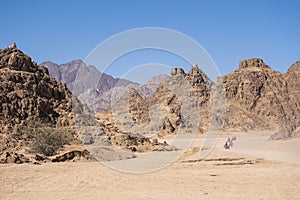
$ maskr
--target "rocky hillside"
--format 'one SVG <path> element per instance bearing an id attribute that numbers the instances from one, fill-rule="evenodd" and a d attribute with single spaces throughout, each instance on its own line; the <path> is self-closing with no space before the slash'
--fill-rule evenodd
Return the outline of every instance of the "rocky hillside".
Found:
<path id="1" fill-rule="evenodd" d="M 240 61 L 239 65 L 239 69 L 221 78 L 226 88 L 227 106 L 227 114 L 225 128 L 231 128 L 239 130 L 277 130 L 279 131 L 274 138 L 288 138 L 294 135 L 295 128 L 300 125 L 299 120 L 299 106 L 298 108 L 299 97 L 295 94 L 298 89 L 297 72 L 295 72 L 298 67 L 293 66 L 289 69 L 288 73 L 284 75 L 279 72 L 272 69 L 260 59 L 256 58 Z"/>
<path id="2" fill-rule="evenodd" d="M 11 128 L 17 128 L 27 121 L 29 121 L 37 119 L 46 121 L 59 126 L 68 126 L 72 124 L 71 110 L 72 110 L 71 94 L 64 84 L 61 83 L 50 77 L 47 68 L 38 65 L 34 62 L 32 62 L 30 57 L 26 55 L 14 45 L 0 51 L 0 80 L 1 102 L 0 106 L 1 116 L 0 120 L 1 126 L 1 132 L 8 132 L 12 131 Z"/>
<path id="3" fill-rule="evenodd" d="M 72 96 L 65 84 L 63 84 L 50 77 L 47 68 L 38 65 L 34 62 L 32 62 L 31 58 L 18 49 L 14 43 L 10 46 L 0 51 L 0 90 L 1 94 L 0 99 L 0 155 L 5 151 L 12 151 L 20 149 L 24 145 L 28 135 L 24 134 L 24 128 L 35 122 L 44 123 L 56 127 L 67 127 L 72 126 L 73 122 L 72 117 Z"/>
<path id="4" fill-rule="evenodd" d="M 0 163 L 44 162 L 49 161 L 53 162 L 78 159 L 93 159 L 87 151 L 91 152 L 99 160 L 111 160 L 133 158 L 132 152 L 163 151 L 177 150 L 167 144 L 158 142 L 157 137 L 169 134 L 176 134 L 180 131 L 206 133 L 211 127 L 215 128 L 214 124 L 224 125 L 225 130 L 243 131 L 254 130 L 272 130 L 278 132 L 271 138 L 276 139 L 285 139 L 300 136 L 300 61 L 292 65 L 285 74 L 274 70 L 258 58 L 240 61 L 238 69 L 233 72 L 218 79 L 217 83 L 213 83 L 197 65 L 193 65 L 189 72 L 185 73 L 182 68 L 171 68 L 171 76 L 162 75 L 154 78 L 144 85 L 140 85 L 123 79 L 117 79 L 105 74 L 101 74 L 94 66 L 86 66 L 82 61 L 77 60 L 59 66 L 51 62 L 44 63 L 49 69 L 36 64 L 14 44 L 0 51 Z M 76 98 L 72 99 L 72 95 L 68 87 L 85 103 L 93 109 L 89 109 L 81 104 Z M 217 104 L 224 94 L 227 103 L 223 105 Z M 106 111 L 112 106 L 108 113 L 94 115 L 94 111 Z M 31 154 L 40 151 L 47 156 Z M 226 111 L 226 115 L 223 119 L 222 109 Z M 61 83 L 56 78 L 66 83 Z M 81 143 L 85 144 L 86 150 Z M 31 157 L 25 156 L 29 153 Z"/>
<path id="5" fill-rule="evenodd" d="M 293 135 L 299 137 L 300 135 L 300 61 L 298 61 L 292 65 L 284 75 L 285 78 L 288 86 L 289 98 L 289 104 L 291 111 L 292 117 L 291 115 Z"/>
<path id="6" fill-rule="evenodd" d="M 64 82 L 72 93 L 76 95 L 80 101 L 88 105 L 89 109 L 95 110 L 99 112 L 104 112 L 108 110 L 111 106 L 113 99 L 115 95 L 115 90 L 119 91 L 121 89 L 129 87 L 137 87 L 139 84 L 128 81 L 124 79 L 114 78 L 111 76 L 104 73 L 99 72 L 94 66 L 87 66 L 83 61 L 79 60 L 75 60 L 64 64 L 58 65 L 50 61 L 44 62 L 40 64 L 44 66 L 49 69 L 50 76 L 54 78 L 59 81 Z M 116 89 L 118 86 L 119 90 Z"/>
<path id="7" fill-rule="evenodd" d="M 210 94 L 213 83 L 195 64 L 187 74 L 181 68 L 173 68 L 171 71 L 171 76 L 162 81 L 153 95 L 153 96 L 146 98 L 141 95 L 138 90 L 132 89 L 125 94 L 120 101 L 116 103 L 112 110 L 112 112 L 121 127 L 130 132 L 138 132 L 144 134 L 156 134 L 160 136 L 163 136 L 167 134 L 176 134 L 178 129 L 183 130 L 185 128 L 187 121 L 186 117 L 191 117 L 198 120 L 199 127 L 195 128 L 202 133 L 207 130 L 209 119 Z"/>
<path id="8" fill-rule="evenodd" d="M 4 49 L 0 49 L 0 89 L 1 93 L 0 100 L 0 163 L 27 163 L 58 162 L 62 161 L 86 159 L 91 160 L 93 158 L 81 143 L 88 145 L 88 149 L 99 160 L 108 160 L 125 159 L 135 157 L 130 151 L 148 151 L 168 148 L 168 144 L 153 142 L 143 136 L 136 136 L 132 137 L 120 130 L 116 131 L 106 123 L 100 124 L 92 113 L 75 98 L 72 99 L 72 95 L 65 83 L 62 83 L 49 76 L 48 69 L 33 62 L 30 57 L 17 48 L 14 42 L 11 46 Z M 83 66 L 82 61 L 73 61 L 74 69 L 69 69 L 69 66 L 63 65 L 59 67 L 53 65 L 51 73 L 56 73 L 56 77 L 66 81 L 71 87 L 72 83 L 67 80 L 74 80 L 77 74 L 76 70 L 85 70 L 86 76 L 98 75 L 96 68 Z M 120 151 L 111 144 L 115 144 L 126 151 Z M 110 84 L 110 78 L 107 78 L 104 87 Z M 68 73 L 59 73 L 68 69 Z"/>
<path id="9" fill-rule="evenodd" d="M 297 62 L 291 66 L 286 74 L 281 73 L 272 69 L 259 58 L 240 61 L 238 70 L 219 78 L 217 83 L 213 83 L 196 65 L 192 66 L 191 70 L 186 74 L 182 68 L 175 68 L 171 69 L 171 76 L 182 75 L 190 84 L 198 98 L 198 105 L 190 108 L 190 110 L 196 109 L 200 109 L 200 121 L 199 132 L 206 132 L 211 123 L 217 121 L 224 124 L 224 129 L 236 131 L 263 130 L 267 130 L 278 131 L 272 138 L 275 139 L 281 139 L 295 137 L 300 134 L 300 110 L 299 106 L 300 98 L 300 87 L 299 83 L 300 73 L 300 62 Z M 182 123 L 181 118 L 181 109 L 173 92 L 169 91 L 161 84 L 152 97 L 145 99 L 135 91 L 131 95 L 129 110 L 133 121 L 140 125 L 145 125 L 150 123 L 149 108 L 156 104 L 162 105 L 167 112 L 167 116 L 163 124 L 160 133 L 175 133 L 179 128 Z M 223 121 L 216 113 L 212 115 L 212 104 L 219 96 L 212 97 L 213 93 L 219 94 L 224 93 L 224 98 L 226 95 L 226 116 Z"/>
<path id="10" fill-rule="evenodd" d="M 49 71 L 50 76 L 54 78 L 59 81 L 64 82 L 72 93 L 76 95 L 80 100 L 88 105 L 90 109 L 100 112 L 105 112 L 111 108 L 111 107 L 128 89 L 133 88 L 138 90 L 140 94 L 144 97 L 148 97 L 152 96 L 161 81 L 165 79 L 167 75 L 160 75 L 151 79 L 148 83 L 141 85 L 137 83 L 129 81 L 125 79 L 115 78 L 111 76 L 104 73 L 99 72 L 94 66 L 87 66 L 83 61 L 79 60 L 75 60 L 64 64 L 58 65 L 50 61 L 44 62 L 39 64 L 46 67 Z M 94 98 L 91 101 L 91 95 Z"/>
<path id="11" fill-rule="evenodd" d="M 79 60 L 74 60 L 67 63 L 59 65 L 54 63 L 50 61 L 47 61 L 40 64 L 41 65 L 46 67 L 49 71 L 50 76 L 61 82 L 66 83 L 70 91 L 73 91 L 74 82 L 76 81 L 76 78 L 78 74 L 84 76 L 86 82 L 87 80 L 88 82 L 88 77 L 102 77 L 98 80 L 100 81 L 96 88 L 99 93 L 101 94 L 106 91 L 112 88 L 117 84 L 125 86 L 131 84 L 136 84 L 131 82 L 124 79 L 114 78 L 111 76 L 104 73 L 99 72 L 94 66 L 87 66 L 83 61 Z M 79 86 L 78 82 L 75 86 Z M 81 79 L 79 77 L 77 81 Z M 82 93 L 82 91 L 79 92 Z"/>
<path id="12" fill-rule="evenodd" d="M 228 110 L 226 122 L 226 126 L 229 128 L 241 128 L 242 130 L 257 129 L 272 129 L 276 130 L 284 126 L 284 118 L 288 116 L 286 114 L 288 107 L 287 103 L 288 93 L 287 85 L 286 81 L 280 72 L 273 70 L 260 59 L 253 59 L 240 61 L 239 65 L 239 69 L 221 78 L 222 79 L 226 89 L 227 104 Z"/>
<path id="13" fill-rule="evenodd" d="M 258 58 L 254 58 L 247 60 L 239 61 L 239 68 L 233 72 L 218 79 L 217 83 L 213 83 L 201 70 L 197 65 L 192 66 L 189 72 L 185 73 L 183 69 L 179 68 L 175 68 L 171 69 L 171 77 L 166 77 L 154 84 L 156 89 L 153 95 L 143 95 L 139 89 L 149 87 L 115 87 L 102 94 L 111 101 L 105 101 L 107 107 L 114 105 L 125 94 L 125 101 L 116 106 L 113 106 L 112 112 L 122 120 L 117 123 L 124 125 L 126 131 L 133 132 L 142 132 L 146 134 L 155 130 L 159 127 L 158 135 L 175 134 L 183 124 L 182 111 L 178 97 L 173 93 L 179 89 L 176 87 L 172 92 L 166 86 L 176 79 L 177 76 L 182 76 L 189 84 L 197 98 L 197 102 L 196 106 L 199 113 L 199 123 L 198 132 L 202 133 L 206 133 L 209 128 L 215 128 L 214 122 L 218 125 L 224 124 L 224 129 L 235 131 L 264 130 L 279 131 L 271 137 L 274 139 L 284 139 L 298 136 L 300 134 L 299 109 L 299 61 L 291 66 L 287 73 L 283 74 L 273 69 Z M 158 123 L 152 125 L 151 114 L 151 113 L 156 112 Z M 223 104 L 216 110 L 216 102 L 221 102 L 224 95 Z M 137 125 L 145 128 L 137 130 L 131 128 Z M 153 110 L 156 105 L 161 105 L 163 109 Z M 96 104 L 103 106 L 103 101 L 96 101 Z M 190 104 L 188 110 L 196 109 Z M 130 117 L 126 115 L 126 112 L 130 113 Z M 226 111 L 226 116 L 221 118 Z"/>

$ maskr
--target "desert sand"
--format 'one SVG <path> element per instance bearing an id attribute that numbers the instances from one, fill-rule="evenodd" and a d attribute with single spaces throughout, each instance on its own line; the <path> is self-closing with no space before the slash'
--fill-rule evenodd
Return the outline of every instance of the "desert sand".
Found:
<path id="1" fill-rule="evenodd" d="M 12 164 L 0 165 L 0 175 L 1 179 L 0 192 L 0 199 L 300 199 L 300 161 L 299 157 L 300 147 L 300 139 L 281 141 L 268 141 L 268 135 L 256 134 L 239 134 L 231 149 L 227 150 L 222 147 L 229 135 L 225 134 L 220 138 L 212 151 L 207 157 L 200 159 L 198 155 L 199 145 L 203 142 L 203 138 L 197 138 L 188 151 L 178 160 L 163 169 L 148 173 L 133 174 L 114 170 L 98 162 L 81 162 L 47 163 L 41 165 L 25 164 L 18 165 Z"/>

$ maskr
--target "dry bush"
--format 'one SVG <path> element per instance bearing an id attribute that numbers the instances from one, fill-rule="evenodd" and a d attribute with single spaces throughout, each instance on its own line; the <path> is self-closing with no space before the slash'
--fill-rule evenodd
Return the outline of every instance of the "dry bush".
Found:
<path id="1" fill-rule="evenodd" d="M 70 143 L 73 139 L 73 133 L 66 129 L 67 128 L 49 126 L 51 125 L 38 121 L 36 121 L 29 125 L 27 131 L 26 129 L 28 142 L 30 148 L 30 152 L 33 153 L 38 153 L 43 154 L 47 156 L 51 156 L 56 154 L 58 149 L 63 147 L 63 145 L 70 144 Z"/>

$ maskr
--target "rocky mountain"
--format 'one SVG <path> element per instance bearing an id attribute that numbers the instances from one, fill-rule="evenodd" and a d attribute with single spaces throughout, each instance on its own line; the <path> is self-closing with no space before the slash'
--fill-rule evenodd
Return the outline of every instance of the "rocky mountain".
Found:
<path id="1" fill-rule="evenodd" d="M 293 65 L 285 75 L 272 69 L 264 63 L 262 59 L 254 58 L 252 59 L 240 61 L 239 65 L 239 69 L 223 77 L 222 80 L 225 86 L 227 105 L 227 114 L 225 128 L 230 128 L 242 130 L 277 130 L 279 131 L 274 138 L 288 138 L 293 136 L 296 128 L 300 125 L 299 120 L 299 106 L 298 108 L 299 97 L 295 94 L 298 89 L 297 71 L 297 67 Z"/>
<path id="2" fill-rule="evenodd" d="M 0 51 L 0 90 L 1 94 L 0 99 L 0 153 L 2 153 L 6 150 L 18 150 L 23 144 L 23 140 L 25 136 L 21 134 L 24 128 L 29 124 L 35 121 L 43 122 L 58 127 L 67 127 L 72 126 L 73 122 L 72 117 L 72 96 L 65 84 L 61 83 L 50 77 L 47 68 L 38 65 L 34 62 L 32 62 L 31 58 L 18 49 L 14 43 L 10 46 Z"/>
<path id="3" fill-rule="evenodd" d="M 64 64 L 58 65 L 50 61 L 44 62 L 39 64 L 46 67 L 49 71 L 50 76 L 54 78 L 59 81 L 64 82 L 72 93 L 76 95 L 80 100 L 88 105 L 90 109 L 100 112 L 105 112 L 109 110 L 114 104 L 128 89 L 133 88 L 137 90 L 142 96 L 146 98 L 152 96 L 160 83 L 162 81 L 168 76 L 164 75 L 159 75 L 154 77 L 145 84 L 141 85 L 137 83 L 129 81 L 125 79 L 115 78 L 111 76 L 104 73 L 99 72 L 94 66 L 87 66 L 83 61 L 79 60 L 75 60 Z"/>
<path id="4" fill-rule="evenodd" d="M 211 110 L 212 99 L 211 94 L 217 87 L 222 86 L 226 94 L 226 117 L 224 121 L 224 128 L 228 130 L 242 131 L 253 130 L 276 130 L 279 132 L 272 138 L 288 138 L 300 135 L 300 131 L 299 126 L 300 122 L 299 93 L 300 63 L 299 61 L 292 65 L 285 74 L 279 72 L 274 70 L 258 58 L 240 61 L 238 69 L 229 74 L 219 78 L 218 83 L 213 83 L 195 64 L 187 74 L 182 68 L 175 68 L 171 69 L 171 76 L 182 75 L 190 84 L 198 98 L 198 107 L 201 116 L 199 126 L 200 133 L 207 130 L 212 119 Z M 130 101 L 130 110 L 132 119 L 137 123 L 145 126 L 150 123 L 149 112 L 149 108 L 155 104 L 174 99 L 173 95 L 168 90 L 159 84 L 168 78 L 166 76 L 162 76 L 155 79 L 151 80 L 145 85 L 132 84 L 132 83 L 121 84 L 115 83 L 103 88 L 99 94 L 99 90 L 88 90 L 82 95 L 78 97 L 85 102 L 89 99 L 91 95 L 95 96 L 94 107 L 96 111 L 106 112 L 111 107 L 130 89 L 134 89 L 137 91 L 132 93 L 132 97 Z M 178 114 L 172 117 L 168 111 L 165 126 L 166 132 L 171 133 L 178 127 L 178 121 L 180 118 L 180 112 L 178 106 L 170 109 L 169 105 L 165 104 L 166 109 Z M 52 70 L 54 77 L 59 77 L 55 65 Z M 112 83 L 113 81 L 107 82 Z"/>
<path id="5" fill-rule="evenodd" d="M 285 78 L 288 86 L 289 98 L 289 102 L 290 108 L 292 111 L 291 115 L 292 114 L 291 118 L 293 123 L 292 124 L 293 136 L 295 136 L 299 137 L 300 135 L 300 102 L 300 75 L 300 61 L 298 61 L 292 65 L 284 75 Z"/>
<path id="6" fill-rule="evenodd" d="M 143 98 L 148 98 L 152 96 L 155 92 L 159 86 L 160 83 L 168 77 L 165 75 L 159 75 L 151 78 L 147 83 L 140 85 L 135 83 L 129 84 L 125 84 L 121 82 L 119 82 L 110 89 L 101 93 L 100 93 L 96 90 L 87 90 L 87 92 L 82 94 L 83 95 L 79 95 L 79 99 L 83 100 L 83 102 L 88 102 L 88 100 L 92 95 L 94 98 L 93 107 L 95 111 L 101 112 L 105 112 L 112 108 L 115 103 L 129 90 L 131 89 L 135 89 Z"/>
<path id="7" fill-rule="evenodd" d="M 78 101 L 67 88 L 66 83 L 62 83 L 49 76 L 48 69 L 33 62 L 30 57 L 17 48 L 14 42 L 11 46 L 4 49 L 0 49 L 0 111 L 0 163 L 35 163 L 40 164 L 44 162 L 56 162 L 81 159 L 86 160 L 94 159 L 85 148 L 92 152 L 96 159 L 101 160 L 112 160 L 125 159 L 135 157 L 130 151 L 148 151 L 167 148 L 168 144 L 153 142 L 143 136 L 138 136 L 130 137 L 126 132 L 111 130 L 107 123 L 101 124 L 97 119 L 92 112 Z M 87 77 L 97 74 L 96 68 L 84 66 L 81 61 L 73 61 L 74 69 L 67 69 L 70 67 L 63 65 L 59 67 L 53 64 L 52 73 L 56 73 L 56 77 L 65 80 L 72 88 L 72 81 L 77 76 L 76 71 L 83 70 Z M 110 84 L 110 80 L 115 81 L 109 77 L 106 81 L 106 86 Z M 115 148 L 112 144 L 119 146 L 120 148 Z M 66 74 L 60 72 L 68 70 Z M 83 147 L 82 143 L 89 146 Z"/>
<path id="8" fill-rule="evenodd" d="M 87 77 L 100 77 L 102 78 L 98 78 L 100 82 L 99 83 L 95 89 L 101 94 L 105 91 L 106 91 L 112 88 L 117 84 L 125 86 L 131 84 L 137 84 L 124 79 L 114 78 L 111 76 L 104 73 L 99 72 L 94 66 L 88 66 L 81 60 L 74 60 L 67 63 L 59 65 L 54 63 L 50 61 L 47 61 L 40 64 L 41 65 L 46 67 L 49 71 L 50 76 L 54 78 L 59 81 L 66 83 L 66 84 L 69 89 L 69 90 L 73 92 L 73 87 L 75 83 L 77 75 L 79 74 L 85 77 L 83 77 L 85 81 L 89 81 Z M 79 86 L 78 82 L 75 86 Z M 79 77 L 77 81 L 80 80 Z M 76 91 L 78 91 L 77 88 Z M 79 92 L 82 93 L 82 91 Z"/>
<path id="9" fill-rule="evenodd" d="M 159 86 L 161 82 L 165 81 L 168 77 L 168 76 L 164 74 L 159 74 L 161 75 L 154 76 L 144 84 L 140 85 L 136 88 L 135 88 L 139 93 L 142 97 L 147 98 L 152 97 L 155 92 Z"/>
<path id="10" fill-rule="evenodd" d="M 9 131 L 10 127 L 20 124 L 21 126 L 24 121 L 34 120 L 36 118 L 47 121 L 60 126 L 68 126 L 72 124 L 71 111 L 72 108 L 71 95 L 65 84 L 61 83 L 50 77 L 47 69 L 32 62 L 30 57 L 26 55 L 13 45 L 0 51 L 0 56 L 1 84 L 0 88 L 1 92 L 1 98 L 0 111 L 2 128 L 0 131 Z"/>
<path id="11" fill-rule="evenodd" d="M 159 136 L 163 136 L 169 134 L 176 134 L 180 130 L 185 132 L 189 132 L 192 129 L 202 133 L 207 130 L 209 118 L 210 94 L 213 83 L 198 67 L 197 65 L 194 65 L 188 73 L 185 73 L 183 69 L 177 68 L 171 69 L 171 76 L 164 79 L 159 85 L 154 94 L 150 97 L 146 98 L 139 93 L 138 90 L 134 89 L 129 90 L 112 108 L 112 115 L 120 127 L 129 132 L 138 132 L 142 134 L 155 134 Z"/>
<path id="12" fill-rule="evenodd" d="M 219 78 L 216 83 L 212 82 L 197 65 L 193 65 L 189 72 L 185 72 L 180 68 L 171 68 L 171 76 L 162 75 L 155 77 L 146 84 L 141 85 L 122 79 L 116 79 L 108 75 L 100 73 L 94 66 L 87 66 L 79 59 L 66 64 L 58 65 L 49 62 L 45 63 L 48 69 L 33 62 L 30 57 L 12 45 L 0 51 L 0 126 L 0 163 L 16 162 L 15 163 L 29 162 L 30 159 L 19 152 L 31 153 L 27 150 L 33 139 L 37 139 L 52 132 L 66 134 L 73 138 L 71 143 L 81 148 L 67 152 L 60 148 L 61 155 L 54 157 L 42 157 L 36 154 L 33 162 L 49 160 L 54 162 L 76 156 L 91 159 L 87 152 L 80 144 L 80 140 L 98 160 L 111 160 L 133 158 L 132 152 L 163 151 L 177 150 L 167 144 L 158 142 L 156 135 L 161 136 L 180 132 L 189 133 L 196 131 L 196 133 L 205 133 L 212 128 L 218 128 L 223 124 L 225 130 L 243 131 L 252 130 L 272 130 L 278 132 L 271 138 L 276 139 L 285 139 L 300 136 L 300 82 L 300 61 L 292 65 L 285 74 L 274 70 L 258 58 L 240 61 L 238 70 Z M 45 123 L 48 127 L 37 127 L 38 132 L 33 129 L 26 133 L 27 128 L 33 122 Z M 73 93 L 90 108 L 85 107 L 76 98 L 72 99 L 72 95 L 68 88 L 73 89 Z M 221 100 L 224 94 L 224 105 L 215 104 Z M 94 115 L 95 111 L 110 111 L 107 113 L 98 113 Z M 121 146 L 121 152 L 113 146 Z M 226 111 L 224 118 L 222 110 Z M 34 136 L 32 131 L 39 134 Z M 61 83 L 56 78 L 66 83 Z"/>
<path id="13" fill-rule="evenodd" d="M 300 98 L 300 62 L 297 62 L 291 66 L 286 74 L 281 73 L 272 69 L 259 58 L 253 58 L 248 60 L 243 60 L 239 62 L 239 68 L 233 72 L 218 79 L 216 83 L 212 82 L 196 65 L 192 66 L 191 70 L 186 74 L 182 68 L 175 68 L 171 69 L 171 75 L 174 76 L 182 75 L 189 83 L 197 97 L 197 106 L 188 107 L 191 111 L 197 109 L 200 115 L 199 132 L 205 133 L 214 121 L 224 125 L 225 130 L 241 131 L 258 130 L 267 130 L 278 131 L 272 138 L 275 139 L 284 139 L 299 136 L 300 132 L 300 110 L 299 106 Z M 162 135 L 176 132 L 182 124 L 182 109 L 176 101 L 176 96 L 173 91 L 167 90 L 162 83 L 152 97 L 145 99 L 136 91 L 131 92 L 131 97 L 129 100 L 129 110 L 131 118 L 135 123 L 145 126 L 150 123 L 150 109 L 152 105 L 159 104 L 167 111 L 163 124 L 160 125 L 161 128 L 160 133 Z M 218 112 L 211 110 L 215 108 L 211 105 L 219 99 L 222 95 L 216 95 L 224 93 L 224 106 Z M 224 119 L 220 118 L 221 111 L 226 108 L 226 114 Z M 119 116 L 122 112 L 117 112 Z"/>
<path id="14" fill-rule="evenodd" d="M 226 121 L 226 126 L 232 128 L 238 127 L 245 130 L 254 129 L 263 129 L 267 128 L 276 130 L 283 126 L 282 122 L 286 116 L 286 110 L 288 105 L 282 105 L 286 104 L 288 96 L 287 84 L 281 73 L 271 69 L 269 66 L 264 63 L 262 59 L 258 59 L 254 58 L 254 59 L 240 61 L 239 65 L 239 69 L 223 77 L 222 78 L 226 91 L 227 102 L 228 111 Z"/>

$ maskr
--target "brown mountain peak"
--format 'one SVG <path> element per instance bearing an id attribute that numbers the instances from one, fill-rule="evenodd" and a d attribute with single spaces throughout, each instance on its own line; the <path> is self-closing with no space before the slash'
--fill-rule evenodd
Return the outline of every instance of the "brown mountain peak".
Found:
<path id="1" fill-rule="evenodd" d="M 204 84 L 207 85 L 212 85 L 213 83 L 203 71 L 199 68 L 197 64 L 194 64 L 191 68 L 189 72 L 186 75 L 186 79 L 189 80 L 190 84 L 193 86 L 199 86 Z"/>
<path id="2" fill-rule="evenodd" d="M 15 43 L 12 43 L 10 46 L 2 50 L 0 50 L 0 69 L 3 68 L 7 68 L 11 70 L 29 72 L 35 73 L 36 72 L 40 72 L 41 74 L 45 74 L 49 75 L 48 71 L 45 67 L 39 66 L 34 62 L 32 62 L 31 58 L 27 55 L 17 48 Z"/>
<path id="3" fill-rule="evenodd" d="M 250 58 L 252 59 L 245 60 L 241 60 L 239 63 L 239 69 L 249 68 L 253 68 L 268 69 L 272 69 L 268 65 L 264 63 L 263 59 L 259 58 Z"/>
<path id="4" fill-rule="evenodd" d="M 288 72 L 292 72 L 299 71 L 300 73 L 300 61 L 297 61 L 293 64 L 292 64 L 288 70 Z"/>

